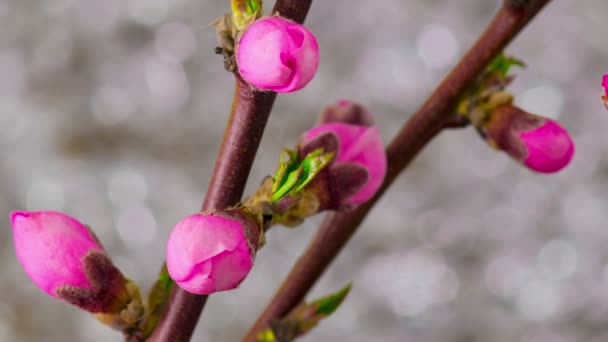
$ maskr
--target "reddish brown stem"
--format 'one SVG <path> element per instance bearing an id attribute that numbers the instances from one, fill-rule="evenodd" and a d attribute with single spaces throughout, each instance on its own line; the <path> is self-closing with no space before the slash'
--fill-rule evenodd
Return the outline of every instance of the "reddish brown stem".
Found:
<path id="1" fill-rule="evenodd" d="M 350 212 L 339 212 L 328 214 L 316 235 L 304 253 L 299 259 L 268 306 L 245 337 L 245 341 L 256 341 L 257 334 L 266 327 L 269 320 L 282 317 L 301 302 L 311 288 L 354 233 L 369 211 L 397 177 L 415 157 L 442 129 L 453 113 L 453 108 L 458 99 L 485 68 L 523 28 L 550 0 L 531 1 L 528 7 L 516 9 L 506 1 L 484 33 L 421 107 L 405 124 L 396 137 L 387 148 L 388 168 L 386 179 L 377 195 L 367 203 Z"/>
<path id="2" fill-rule="evenodd" d="M 222 209 L 237 204 L 240 200 L 269 116 L 276 97 L 276 93 L 256 91 L 237 75 L 233 102 L 229 119 L 225 130 L 222 144 L 216 160 L 212 177 L 208 190 L 202 205 L 202 210 L 215 209 Z M 167 341 L 176 342 L 189 341 L 193 333 L 208 297 L 189 293 L 175 286 L 164 314 L 149 340 L 162 342 Z M 305 18 L 313 0 L 277 0 L 273 11 L 293 20 L 302 23 Z"/>

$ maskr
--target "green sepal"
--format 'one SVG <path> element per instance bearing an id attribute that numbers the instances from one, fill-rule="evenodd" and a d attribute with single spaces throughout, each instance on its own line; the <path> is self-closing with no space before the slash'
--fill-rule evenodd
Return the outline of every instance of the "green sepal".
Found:
<path id="1" fill-rule="evenodd" d="M 510 70 L 514 66 L 524 67 L 526 66 L 524 62 L 512 56 L 508 56 L 503 53 L 501 53 L 492 61 L 486 69 L 485 74 L 499 75 L 503 78 L 506 78 Z"/>
<path id="2" fill-rule="evenodd" d="M 301 160 L 297 151 L 287 149 L 282 152 L 281 157 L 280 164 L 275 174 L 271 200 L 273 204 L 286 196 L 296 196 L 334 159 L 334 152 L 326 153 L 320 148 L 308 154 Z"/>
<path id="3" fill-rule="evenodd" d="M 144 321 L 141 327 L 144 336 L 147 337 L 154 331 L 164 311 L 165 306 L 169 299 L 171 291 L 175 283 L 171 278 L 168 272 L 166 265 L 165 264 L 159 273 L 157 280 L 152 287 L 148 296 L 146 304 L 146 313 Z"/>
<path id="4" fill-rule="evenodd" d="M 238 31 L 242 31 L 250 25 L 254 21 L 260 18 L 262 13 L 262 0 L 231 0 L 232 16 L 233 22 L 236 27 Z"/>
<path id="5" fill-rule="evenodd" d="M 282 319 L 276 320 L 269 323 L 270 327 L 257 335 L 258 342 L 275 342 L 279 341 L 284 342 L 292 341 L 298 337 L 307 333 L 311 330 L 323 319 L 329 316 L 337 310 L 348 294 L 351 288 L 350 284 L 337 292 L 318 299 L 310 303 L 303 303 L 298 306 Z"/>
<path id="6" fill-rule="evenodd" d="M 455 109 L 456 113 L 465 117 L 476 127 L 480 129 L 489 119 L 490 114 L 495 107 L 512 101 L 512 95 L 504 90 L 512 81 L 514 76 L 509 74 L 513 66 L 525 67 L 525 63 L 521 60 L 501 53 L 490 63 L 479 77 L 472 87 L 471 86 L 460 99 Z"/>
<path id="7" fill-rule="evenodd" d="M 353 285 L 349 284 L 343 288 L 339 291 L 335 293 L 319 299 L 315 301 L 310 304 L 312 307 L 316 306 L 315 315 L 324 315 L 324 317 L 328 316 L 337 310 L 350 291 Z"/>
<path id="8" fill-rule="evenodd" d="M 294 191 L 297 193 L 303 190 L 305 186 L 309 184 L 320 171 L 322 170 L 333 160 L 335 153 L 324 153 L 324 150 L 321 148 L 312 152 L 306 156 L 302 162 L 303 174 L 304 176 L 300 178 L 301 182 Z"/>
<path id="9" fill-rule="evenodd" d="M 297 168 L 298 160 L 298 155 L 297 151 L 292 150 L 288 149 L 284 149 L 281 154 L 279 166 L 276 171 L 274 177 L 274 181 L 272 189 L 273 194 L 278 192 L 279 188 L 282 187 L 285 182 L 288 175 Z"/>

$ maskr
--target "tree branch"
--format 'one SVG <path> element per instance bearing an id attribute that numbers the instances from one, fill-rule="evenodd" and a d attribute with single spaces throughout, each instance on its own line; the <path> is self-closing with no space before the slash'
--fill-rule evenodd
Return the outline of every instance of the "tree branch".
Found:
<path id="1" fill-rule="evenodd" d="M 216 160 L 213 173 L 208 190 L 202 205 L 202 210 L 215 209 L 222 209 L 237 204 L 241 199 L 247 180 L 252 165 L 277 94 L 273 92 L 265 92 L 253 90 L 236 72 L 236 83 L 231 113 L 225 130 L 222 144 Z M 149 340 L 162 342 L 167 341 L 176 342 L 189 341 L 198 322 L 208 296 L 193 295 L 175 285 L 166 310 Z M 313 0 L 277 0 L 273 12 L 300 23 L 304 21 Z"/>
<path id="2" fill-rule="evenodd" d="M 453 113 L 453 107 L 461 95 L 487 66 L 523 28 L 550 0 L 529 1 L 527 7 L 523 7 L 518 3 L 516 7 L 511 1 L 506 1 L 486 30 L 472 47 L 421 107 L 405 124 L 395 138 L 387 148 L 388 168 L 386 177 L 382 187 L 373 199 L 352 211 L 329 213 L 321 225 L 318 232 L 304 253 L 299 259 L 272 300 L 245 337 L 244 341 L 256 341 L 257 334 L 266 327 L 269 320 L 282 317 L 301 302 L 307 293 L 355 232 L 369 211 L 397 177 L 426 145 L 440 132 Z"/>

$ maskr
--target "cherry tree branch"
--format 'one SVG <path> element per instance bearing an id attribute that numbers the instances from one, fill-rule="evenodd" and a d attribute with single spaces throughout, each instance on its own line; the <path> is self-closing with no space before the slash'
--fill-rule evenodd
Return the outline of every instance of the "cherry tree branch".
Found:
<path id="1" fill-rule="evenodd" d="M 451 120 L 454 106 L 459 98 L 485 68 L 525 26 L 550 0 L 515 1 L 511 0 L 505 2 L 485 31 L 473 46 L 453 69 L 416 113 L 410 117 L 387 148 L 388 168 L 386 177 L 380 190 L 372 200 L 354 210 L 346 212 L 336 212 L 328 214 L 309 246 L 297 262 L 269 304 L 246 335 L 244 341 L 257 341 L 256 335 L 265 328 L 270 320 L 282 317 L 299 304 L 308 292 L 355 232 L 370 210 L 398 176 L 418 154 Z"/>
<path id="2" fill-rule="evenodd" d="M 242 196 L 246 182 L 277 94 L 273 92 L 255 91 L 236 73 L 236 83 L 230 116 L 225 130 L 222 144 L 216 160 L 213 173 L 208 190 L 202 205 L 202 210 L 227 208 L 238 203 Z M 149 339 L 151 341 L 167 341 L 176 342 L 189 341 L 198 322 L 208 296 L 194 295 L 174 286 L 166 311 Z M 300 23 L 303 23 L 313 0 L 277 0 L 273 12 Z"/>

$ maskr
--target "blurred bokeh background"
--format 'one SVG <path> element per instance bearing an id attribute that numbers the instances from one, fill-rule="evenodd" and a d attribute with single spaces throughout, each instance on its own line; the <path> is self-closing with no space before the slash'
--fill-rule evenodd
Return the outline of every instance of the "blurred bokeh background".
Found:
<path id="1" fill-rule="evenodd" d="M 486 146 L 471 129 L 445 132 L 425 150 L 382 200 L 343 253 L 314 289 L 311 297 L 327 294 L 353 281 L 353 290 L 342 308 L 301 341 L 490 342 L 608 342 L 608 117 L 600 100 L 600 79 L 608 70 L 608 3 L 604 0 L 569 1 L 554 0 L 506 51 L 527 61 L 512 87 L 518 104 L 529 111 L 559 119 L 572 132 L 578 147 L 573 163 L 561 173 L 549 176 L 534 174 Z M 228 113 L 234 78 L 223 70 L 221 59 L 213 53 L 216 36 L 208 24 L 228 10 L 229 1 L 187 0 L 0 0 L 0 213 L 3 223 L 0 232 L 0 341 L 119 341 L 121 337 L 77 309 L 47 297 L 28 280 L 15 258 L 8 216 L 10 210 L 62 210 L 92 225 L 119 267 L 146 290 L 153 281 L 164 258 L 164 242 L 175 222 L 200 208 Z M 321 43 L 321 65 L 317 76 L 304 91 L 279 96 L 250 179 L 248 193 L 275 168 L 280 148 L 292 146 L 298 134 L 312 125 L 321 107 L 338 99 L 354 99 L 370 107 L 387 143 L 489 22 L 500 2 L 496 0 L 387 0 L 365 1 L 314 1 L 307 23 Z M 320 215 L 296 230 L 273 228 L 251 274 L 238 290 L 211 296 L 196 332 L 195 341 L 239 341 L 315 231 Z"/>

